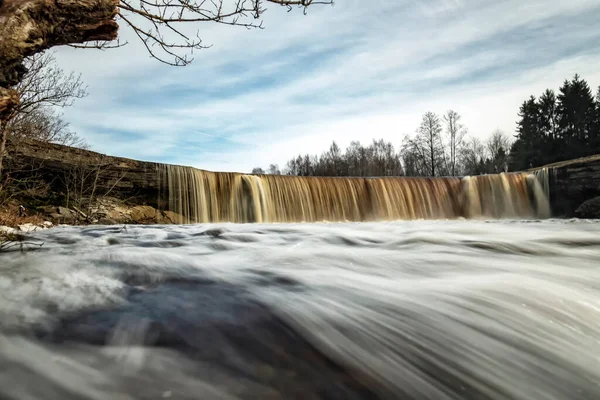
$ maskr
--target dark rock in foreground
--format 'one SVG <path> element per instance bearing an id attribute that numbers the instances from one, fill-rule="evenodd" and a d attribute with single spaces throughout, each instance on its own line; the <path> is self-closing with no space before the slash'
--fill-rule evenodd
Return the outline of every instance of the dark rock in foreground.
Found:
<path id="1" fill-rule="evenodd" d="M 590 199 L 600 196 L 600 155 L 593 156 L 570 160 L 545 166 L 548 172 L 549 184 L 549 192 L 551 209 L 553 217 L 564 217 L 569 218 L 578 216 L 575 212 L 582 203 Z"/>
<path id="2" fill-rule="evenodd" d="M 180 360 L 198 368 L 202 365 L 210 365 L 209 370 L 202 373 L 199 378 L 226 384 L 228 394 L 237 398 L 341 400 L 380 398 L 354 376 L 355 371 L 348 370 L 335 363 L 300 336 L 265 305 L 255 300 L 250 292 L 241 287 L 211 279 L 189 280 L 174 280 L 153 284 L 138 277 L 126 280 L 137 285 L 131 286 L 127 304 L 120 307 L 83 312 L 61 320 L 51 332 L 37 332 L 41 340 L 61 346 L 77 343 L 94 346 L 115 346 L 125 351 L 134 347 L 170 349 L 180 354 Z M 143 389 L 138 389 L 136 398 L 157 398 L 163 390 L 159 385 L 147 383 Z M 191 398 L 185 387 L 175 386 L 171 388 L 174 398 Z M 160 379 L 167 382 L 170 378 L 170 372 L 166 370 Z M 141 377 L 152 372 L 143 368 Z"/>
<path id="3" fill-rule="evenodd" d="M 586 201 L 580 206 L 579 206 L 575 212 L 575 214 L 578 218 L 591 219 L 600 219 L 600 196 Z"/>

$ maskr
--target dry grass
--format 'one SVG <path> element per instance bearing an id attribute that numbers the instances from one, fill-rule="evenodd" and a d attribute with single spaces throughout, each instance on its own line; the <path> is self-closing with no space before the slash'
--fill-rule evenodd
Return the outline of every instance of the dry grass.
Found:
<path id="1" fill-rule="evenodd" d="M 39 225 L 44 222 L 44 218 L 37 214 L 21 216 L 18 215 L 18 205 L 11 204 L 0 209 L 0 226 L 16 227 L 20 225 L 30 223 L 35 225 Z"/>
<path id="2" fill-rule="evenodd" d="M 38 242 L 30 240 L 26 234 L 18 232 L 16 233 L 0 232 L 0 252 L 15 250 L 25 251 L 34 248 L 38 248 L 42 246 L 43 242 Z M 41 216 L 37 215 L 23 216 L 18 216 L 18 205 L 9 205 L 0 209 L 0 226 L 7 226 L 15 228 L 20 225 L 30 223 L 36 225 L 40 225 L 44 220 Z"/>

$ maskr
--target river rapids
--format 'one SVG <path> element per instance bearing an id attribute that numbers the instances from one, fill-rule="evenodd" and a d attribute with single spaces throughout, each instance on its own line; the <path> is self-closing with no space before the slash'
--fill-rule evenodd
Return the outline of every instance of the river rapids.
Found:
<path id="1" fill-rule="evenodd" d="M 103 399 L 112 400 L 139 399 L 511 399 L 600 399 L 600 223 L 592 221 L 480 221 L 458 220 L 373 223 L 259 224 L 214 224 L 163 226 L 91 227 L 61 227 L 33 234 L 29 241 L 44 245 L 0 254 L 0 399 Z"/>

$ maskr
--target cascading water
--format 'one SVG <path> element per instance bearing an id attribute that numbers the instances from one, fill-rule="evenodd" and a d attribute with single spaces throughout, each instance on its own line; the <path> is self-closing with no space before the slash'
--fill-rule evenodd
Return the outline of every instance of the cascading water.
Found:
<path id="1" fill-rule="evenodd" d="M 513 219 L 548 217 L 548 171 L 452 178 L 327 178 L 217 173 L 159 164 L 161 183 L 160 205 L 178 222 L 263 222 L 472 218 L 465 221 L 441 220 L 321 224 L 215 224 L 148 226 L 62 226 L 32 233 L 27 241 L 43 243 L 43 249 L 22 253 L 19 248 L 0 255 L 0 383 L 0 399 L 59 399 L 70 400 L 223 399 L 406 400 L 435 399 L 527 400 L 534 399 L 577 400 L 600 399 L 600 306 L 600 225 L 593 221 L 574 220 L 517 221 Z"/>
<path id="2" fill-rule="evenodd" d="M 159 165 L 158 170 L 162 187 L 164 210 L 174 212 L 173 218 L 176 223 L 234 222 L 307 222 L 330 221 L 383 221 L 425 219 L 484 218 L 547 218 L 551 215 L 548 200 L 548 171 L 532 173 L 507 173 L 478 176 L 434 178 L 387 177 L 383 178 L 327 177 L 307 177 L 272 175 L 251 175 L 235 173 L 210 172 L 189 167 L 169 165 Z"/>

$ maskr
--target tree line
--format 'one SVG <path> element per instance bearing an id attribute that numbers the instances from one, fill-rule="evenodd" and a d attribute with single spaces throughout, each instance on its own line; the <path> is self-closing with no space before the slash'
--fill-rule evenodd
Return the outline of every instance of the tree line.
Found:
<path id="1" fill-rule="evenodd" d="M 424 114 L 420 124 L 413 135 L 406 135 L 398 148 L 384 139 L 376 140 L 366 146 L 354 140 L 343 152 L 334 140 L 329 149 L 319 155 L 301 154 L 289 160 L 281 170 L 277 164 L 271 164 L 267 170 L 257 167 L 252 170 L 252 174 L 281 174 L 303 176 L 458 176 L 487 174 L 523 170 L 556 162 L 600 153 L 600 86 L 595 98 L 587 82 L 576 75 L 571 81 L 566 80 L 557 95 L 549 88 L 537 100 L 533 95 L 521 105 L 518 116 L 516 135 L 511 136 L 499 130 L 494 132 L 484 140 L 469 135 L 458 112 L 449 109 L 443 116 L 430 111 Z"/>
<path id="2" fill-rule="evenodd" d="M 519 116 L 516 139 L 511 148 L 511 168 L 517 170 L 600 153 L 600 87 L 598 87 L 595 97 L 588 83 L 577 74 L 572 79 L 564 81 L 557 94 L 549 88 L 538 98 L 532 96 L 523 102 L 519 110 Z"/>
<path id="3" fill-rule="evenodd" d="M 401 145 L 397 148 L 390 142 L 383 139 L 374 140 L 366 146 L 357 141 L 352 141 L 344 152 L 334 140 L 328 150 L 319 155 L 302 154 L 290 159 L 282 169 L 276 164 L 272 164 L 265 170 L 259 167 L 252 169 L 251 174 L 280 174 L 302 176 L 438 176 L 473 175 L 485 173 L 496 173 L 506 170 L 511 140 L 509 136 L 500 131 L 496 131 L 485 141 L 467 135 L 466 128 L 460 123 L 461 117 L 457 112 L 450 110 L 441 117 L 431 111 L 424 114 L 422 121 L 415 135 L 405 137 Z"/>

